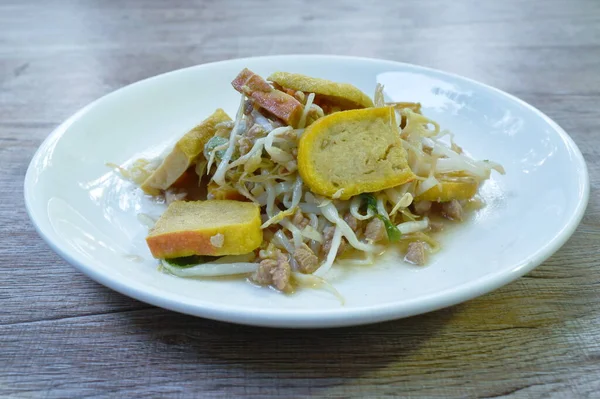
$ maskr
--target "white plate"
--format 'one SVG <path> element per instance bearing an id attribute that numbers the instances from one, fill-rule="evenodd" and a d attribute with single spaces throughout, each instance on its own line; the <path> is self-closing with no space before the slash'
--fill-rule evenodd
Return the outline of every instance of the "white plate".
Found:
<path id="1" fill-rule="evenodd" d="M 191 67 L 138 82 L 99 99 L 69 118 L 50 135 L 34 156 L 25 178 L 25 198 L 28 212 L 40 234 L 58 254 L 93 279 L 121 293 L 158 306 L 203 317 L 245 324 L 284 327 L 327 327 L 362 324 L 410 316 L 455 304 L 491 291 L 527 273 L 559 249 L 573 233 L 584 212 L 590 190 L 585 162 L 573 141 L 557 124 L 528 104 L 501 91 L 461 77 L 421 67 L 388 61 L 347 57 L 302 55 L 239 59 Z M 384 83 L 386 96 L 395 101 L 421 101 L 424 113 L 455 133 L 457 142 L 476 158 L 498 161 L 506 168 L 506 176 L 495 175 L 482 189 L 488 205 L 469 220 L 444 236 L 442 250 L 425 268 L 410 266 L 391 256 L 374 266 L 348 269 L 336 268 L 330 279 L 346 300 L 344 307 L 327 292 L 307 289 L 290 296 L 253 286 L 243 281 L 182 279 L 160 273 L 143 240 L 146 229 L 135 216 L 141 211 L 155 213 L 161 211 L 106 167 L 105 162 L 124 163 L 138 157 L 157 153 L 220 106 L 233 115 L 240 99 L 229 83 L 244 66 L 264 76 L 279 69 L 353 84 L 371 94 L 377 82 Z"/>

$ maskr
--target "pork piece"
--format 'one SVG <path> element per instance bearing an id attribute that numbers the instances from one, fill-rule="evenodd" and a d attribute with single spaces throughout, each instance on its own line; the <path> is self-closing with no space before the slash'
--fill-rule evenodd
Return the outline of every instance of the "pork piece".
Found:
<path id="1" fill-rule="evenodd" d="M 349 212 L 345 214 L 343 218 L 344 220 L 353 231 L 355 232 L 358 230 L 359 222 L 359 221 Z"/>
<path id="2" fill-rule="evenodd" d="M 455 199 L 451 200 L 442 204 L 442 215 L 448 219 L 458 221 L 462 221 L 464 214 L 463 209 L 459 201 Z"/>
<path id="3" fill-rule="evenodd" d="M 367 225 L 365 229 L 365 239 L 369 242 L 375 243 L 382 240 L 386 236 L 385 223 L 379 219 L 375 217 L 375 218 L 371 219 Z"/>
<path id="4" fill-rule="evenodd" d="M 252 140 L 247 137 L 243 136 L 239 138 L 238 143 L 239 151 L 242 156 L 247 154 L 252 148 L 253 144 Z"/>
<path id="5" fill-rule="evenodd" d="M 303 273 L 310 274 L 317 270 L 319 265 L 318 257 L 314 253 L 307 245 L 303 243 L 301 247 L 297 248 L 293 256 L 296 261 L 298 265 L 298 270 Z"/>
<path id="6" fill-rule="evenodd" d="M 409 243 L 408 248 L 407 254 L 405 256 L 404 261 L 417 265 L 422 266 L 426 264 L 426 244 L 421 241 L 417 241 Z"/>
<path id="7" fill-rule="evenodd" d="M 239 151 L 242 156 L 248 153 L 252 149 L 258 138 L 265 137 L 267 133 L 263 127 L 259 124 L 255 123 L 244 135 L 239 138 L 238 143 Z"/>
<path id="8" fill-rule="evenodd" d="M 245 137 L 251 139 L 254 143 L 258 138 L 265 137 L 267 133 L 262 125 L 256 123 L 246 132 Z"/>
<path id="9" fill-rule="evenodd" d="M 330 251 L 333 237 L 335 230 L 335 226 L 327 226 L 323 231 L 323 239 L 324 239 L 322 247 L 322 252 L 324 256 L 327 256 Z M 342 238 L 339 248 L 337 252 L 337 256 L 343 253 L 346 248 L 346 239 Z"/>
<path id="10" fill-rule="evenodd" d="M 278 251 L 276 259 L 265 259 L 261 261 L 258 268 L 255 273 L 251 276 L 251 280 L 260 285 L 267 286 L 272 286 L 278 290 L 284 292 L 289 292 L 293 289 L 290 282 L 291 272 L 291 268 L 287 256 Z"/>
<path id="11" fill-rule="evenodd" d="M 422 215 L 430 211 L 432 205 L 432 201 L 415 201 L 413 205 L 414 211 L 417 215 Z"/>
<path id="12" fill-rule="evenodd" d="M 302 212 L 299 210 L 297 210 L 294 215 L 292 222 L 295 226 L 302 230 L 309 224 L 310 220 L 304 216 Z"/>
<path id="13" fill-rule="evenodd" d="M 302 115 L 304 108 L 300 102 L 288 94 L 273 88 L 262 78 L 250 70 L 245 67 L 232 82 L 232 86 L 239 92 L 244 94 L 253 100 L 259 106 L 282 120 L 289 125 L 296 126 Z"/>
<path id="14" fill-rule="evenodd" d="M 251 280 L 260 285 L 270 285 L 272 282 L 272 272 L 277 266 L 277 261 L 272 259 L 265 259 L 260 262 L 258 268 L 251 277 Z"/>

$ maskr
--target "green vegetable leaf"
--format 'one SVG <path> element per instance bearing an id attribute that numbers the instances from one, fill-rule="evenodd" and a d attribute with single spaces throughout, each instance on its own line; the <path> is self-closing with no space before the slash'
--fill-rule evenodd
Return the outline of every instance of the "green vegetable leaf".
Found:
<path id="1" fill-rule="evenodd" d="M 377 206 L 377 200 L 374 195 L 366 193 L 362 193 L 361 197 L 366 204 L 367 208 L 374 212 L 380 220 L 384 221 L 383 222 L 390 242 L 395 242 L 401 239 L 401 233 L 397 227 L 392 223 L 390 219 L 385 216 L 378 213 Z"/>
<path id="2" fill-rule="evenodd" d="M 401 233 L 399 229 L 387 218 L 383 216 L 378 214 L 377 217 L 381 220 L 382 220 L 385 226 L 386 231 L 390 242 L 395 242 L 401 239 Z"/>
<path id="3" fill-rule="evenodd" d="M 182 268 L 186 268 L 195 266 L 199 264 L 207 263 L 215 260 L 220 257 L 207 256 L 199 255 L 193 255 L 191 256 L 175 258 L 165 259 L 163 260 L 172 266 Z"/>
<path id="4" fill-rule="evenodd" d="M 362 200 L 366 203 L 367 208 L 374 212 L 376 215 L 377 213 L 377 201 L 374 195 L 366 193 L 361 194 L 361 196 Z"/>
<path id="5" fill-rule="evenodd" d="M 217 136 L 213 136 L 204 146 L 204 156 L 208 159 L 210 158 L 210 154 L 215 148 L 228 143 L 228 139 L 221 137 Z M 226 150 L 220 150 L 215 152 L 215 158 L 220 159 L 224 156 Z"/>

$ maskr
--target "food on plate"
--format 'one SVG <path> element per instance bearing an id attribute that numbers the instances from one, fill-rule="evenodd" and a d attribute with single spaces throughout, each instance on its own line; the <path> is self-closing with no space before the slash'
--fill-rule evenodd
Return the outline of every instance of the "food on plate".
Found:
<path id="1" fill-rule="evenodd" d="M 268 84 L 264 79 L 246 68 L 239 73 L 232 83 L 232 85 L 238 92 L 242 93 L 252 99 L 258 106 L 272 114 L 290 126 L 296 126 L 300 119 L 303 113 L 304 107 L 298 100 L 286 93 L 275 89 Z"/>
<path id="2" fill-rule="evenodd" d="M 158 168 L 142 183 L 141 187 L 147 194 L 158 195 L 161 191 L 169 188 L 184 174 L 191 164 L 195 163 L 203 151 L 206 143 L 215 135 L 216 127 L 219 123 L 230 121 L 230 117 L 221 109 L 217 109 L 214 113 L 197 126 L 184 135 L 175 145 L 171 152 L 166 156 Z"/>
<path id="3" fill-rule="evenodd" d="M 207 191 L 207 196 L 213 199 L 222 200 L 228 200 L 245 201 L 246 197 L 239 193 L 239 191 L 233 188 L 221 186 L 211 181 L 206 185 Z M 196 177 L 196 185 L 198 179 Z"/>
<path id="4" fill-rule="evenodd" d="M 195 255 L 219 256 L 226 255 L 239 255 L 251 252 L 259 247 L 263 238 L 259 206 L 250 202 L 246 202 L 226 200 L 207 200 L 205 201 L 176 201 L 172 202 L 150 231 L 146 241 L 154 257 L 164 259 L 184 257 Z"/>
<path id="5" fill-rule="evenodd" d="M 373 107 L 373 102 L 370 97 L 351 84 L 333 82 L 325 79 L 310 77 L 302 74 L 283 72 L 275 72 L 266 79 L 287 91 L 310 93 L 315 93 L 315 104 L 328 103 L 334 106 L 339 106 L 341 110 L 345 110 L 359 108 L 366 108 Z"/>
<path id="6" fill-rule="evenodd" d="M 472 177 L 465 176 L 461 177 L 448 177 L 440 178 L 439 183 L 416 197 L 414 201 L 432 201 L 442 203 L 454 200 L 468 200 L 476 195 L 479 184 L 477 180 Z"/>
<path id="7" fill-rule="evenodd" d="M 165 159 L 136 161 L 130 168 L 119 169 L 147 193 L 166 203 L 168 208 L 150 231 L 147 240 L 151 252 L 168 272 L 180 277 L 204 277 L 243 275 L 255 284 L 288 293 L 301 286 L 321 286 L 336 293 L 326 279 L 334 263 L 343 268 L 345 264 L 368 265 L 389 248 L 398 249 L 407 263 L 422 265 L 440 248 L 435 236 L 445 225 L 465 219 L 467 210 L 481 205 L 476 192 L 493 170 L 504 173 L 500 164 L 472 159 L 453 141 L 455 136 L 421 113 L 421 104 L 413 102 L 386 102 L 382 85 L 376 85 L 373 100 L 353 85 L 284 72 L 275 72 L 266 79 L 245 68 L 233 79 L 232 86 L 242 95 L 233 121 L 221 108 L 180 139 Z"/>
<path id="8" fill-rule="evenodd" d="M 375 192 L 400 185 L 414 180 L 415 176 L 407 164 L 407 155 L 402 145 L 394 110 L 390 107 L 382 107 L 338 112 L 322 117 L 307 128 L 298 141 L 298 170 L 305 183 L 313 193 L 345 200 L 363 192 Z"/>

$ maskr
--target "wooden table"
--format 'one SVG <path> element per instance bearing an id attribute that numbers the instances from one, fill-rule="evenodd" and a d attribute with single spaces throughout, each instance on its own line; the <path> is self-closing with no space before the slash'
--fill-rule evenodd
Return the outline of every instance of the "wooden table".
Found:
<path id="1" fill-rule="evenodd" d="M 600 0 L 477 1 L 415 0 L 379 2 L 359 1 L 142 1 L 39 1 L 2 0 L 0 10 L 0 397 L 139 397 L 143 396 L 254 397 L 497 397 L 600 397 L 600 164 Z M 177 68 L 228 58 L 281 53 L 330 53 L 378 57 L 415 63 L 465 75 L 505 90 L 533 104 L 563 126 L 580 147 L 588 163 L 592 188 L 590 203 L 580 228 L 561 250 L 532 273 L 491 294 L 451 308 L 408 319 L 361 327 L 313 331 L 277 330 L 239 326 L 195 318 L 159 309 L 123 296 L 93 282 L 55 255 L 36 233 L 24 210 L 22 186 L 27 165 L 38 145 L 61 121 L 92 100 L 129 83 Z"/>

